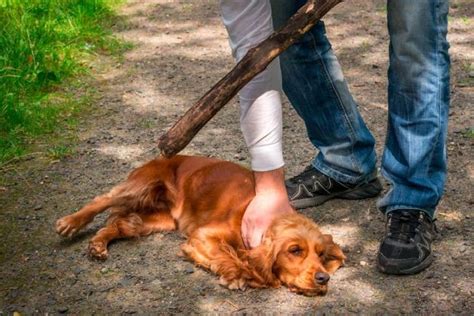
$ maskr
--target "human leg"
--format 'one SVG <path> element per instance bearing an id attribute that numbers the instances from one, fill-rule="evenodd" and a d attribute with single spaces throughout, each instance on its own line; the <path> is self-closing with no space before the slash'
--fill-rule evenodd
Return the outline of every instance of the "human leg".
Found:
<path id="1" fill-rule="evenodd" d="M 357 109 L 357 105 L 351 95 L 336 57 L 326 36 L 323 22 L 319 22 L 316 26 L 280 56 L 280 60 L 283 82 L 283 88 L 291 103 L 305 123 L 310 141 L 321 151 L 313 161 L 313 166 L 322 173 L 340 182 L 355 184 L 367 179 L 375 167 L 374 139 L 361 117 Z M 272 0 L 273 21 L 276 29 L 282 26 L 294 12 L 298 10 L 306 1 L 299 0 L 295 1 Z"/>
<path id="2" fill-rule="evenodd" d="M 419 272 L 429 266 L 432 261 L 431 246 L 435 229 L 433 222 L 436 207 L 443 193 L 446 174 L 446 141 L 449 98 L 449 75 L 450 63 L 448 51 L 449 45 L 446 38 L 447 32 L 447 17 L 449 6 L 448 0 L 416 0 L 388 0 L 388 23 L 390 39 L 389 96 L 389 110 L 387 138 L 382 163 L 382 174 L 391 182 L 392 186 L 388 193 L 379 201 L 378 205 L 382 212 L 387 213 L 387 233 L 381 245 L 378 257 L 378 266 L 381 271 L 391 274 L 411 274 Z"/>
<path id="3" fill-rule="evenodd" d="M 396 209 L 417 209 L 423 211 L 433 218 L 435 209 L 443 193 L 446 173 L 446 140 L 449 102 L 449 77 L 450 64 L 448 52 L 449 45 L 446 38 L 447 32 L 447 16 L 449 4 L 447 0 L 422 0 L 416 1 L 398 0 L 388 2 L 388 24 L 390 36 L 390 57 L 388 99 L 389 107 L 388 128 L 385 148 L 382 161 L 382 173 L 392 184 L 391 191 L 378 203 L 381 210 L 386 213 Z"/>
<path id="4" fill-rule="evenodd" d="M 374 139 L 358 112 L 356 103 L 351 95 L 336 57 L 326 36 L 324 22 L 320 22 L 279 57 L 283 80 L 283 88 L 291 103 L 305 123 L 309 139 L 319 152 L 309 167 L 300 174 L 286 181 L 287 189 L 292 205 L 297 208 L 303 208 L 321 204 L 333 198 L 359 199 L 377 196 L 381 190 L 381 184 L 376 177 L 375 162 Z M 306 1 L 293 1 L 271 0 L 275 28 L 280 28 Z"/>

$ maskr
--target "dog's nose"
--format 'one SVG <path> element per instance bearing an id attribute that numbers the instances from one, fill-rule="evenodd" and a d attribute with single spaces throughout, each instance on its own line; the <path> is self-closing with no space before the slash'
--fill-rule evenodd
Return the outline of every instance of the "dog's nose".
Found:
<path id="1" fill-rule="evenodd" d="M 316 272 L 315 279 L 316 283 L 317 283 L 321 285 L 326 285 L 328 282 L 330 278 L 329 274 L 322 272 L 318 272 L 317 274 Z"/>

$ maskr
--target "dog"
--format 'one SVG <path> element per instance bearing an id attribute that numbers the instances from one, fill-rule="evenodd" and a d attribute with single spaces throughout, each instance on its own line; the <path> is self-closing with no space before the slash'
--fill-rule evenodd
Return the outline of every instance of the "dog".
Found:
<path id="1" fill-rule="evenodd" d="M 220 284 L 230 289 L 263 288 L 277 288 L 284 285 L 294 292 L 308 296 L 323 295 L 327 292 L 329 278 L 344 262 L 345 256 L 339 246 L 333 242 L 331 235 L 322 234 L 315 223 L 302 215 L 295 213 L 275 218 L 266 233 L 260 246 L 253 249 L 245 249 L 241 234 L 241 221 L 247 206 L 255 195 L 253 172 L 236 164 L 211 158 L 179 155 L 169 159 L 157 158 L 132 171 L 126 181 L 116 186 L 108 193 L 97 197 L 77 212 L 59 219 L 56 223 L 56 231 L 60 236 L 71 237 L 93 220 L 96 215 L 108 209 L 112 211 L 105 225 L 90 241 L 88 251 L 91 257 L 102 260 L 108 257 L 107 244 L 116 239 L 144 236 L 160 231 L 180 230 L 188 239 L 181 247 L 182 253 L 196 264 L 217 274 L 220 278 Z"/>

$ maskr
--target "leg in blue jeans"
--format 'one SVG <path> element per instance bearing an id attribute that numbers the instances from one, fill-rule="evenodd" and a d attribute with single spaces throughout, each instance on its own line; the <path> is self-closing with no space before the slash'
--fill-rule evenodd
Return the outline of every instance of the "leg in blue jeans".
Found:
<path id="1" fill-rule="evenodd" d="M 388 21 L 390 37 L 389 98 L 388 130 L 382 165 L 383 174 L 392 184 L 391 191 L 377 204 L 384 213 L 397 209 L 418 209 L 433 217 L 435 208 L 442 194 L 446 171 L 446 157 L 445 148 L 449 99 L 449 65 L 448 44 L 446 39 L 447 27 L 448 0 L 388 0 Z M 354 101 L 344 80 L 341 69 L 326 37 L 323 23 L 319 23 L 299 41 L 280 56 L 284 90 L 290 101 L 305 122 L 310 140 L 320 151 L 314 162 L 314 166 L 323 173 L 339 181 L 353 183 L 362 180 L 375 166 L 374 140 L 361 118 Z M 280 27 L 305 1 L 271 0 L 275 28 Z"/>
<path id="2" fill-rule="evenodd" d="M 326 36 L 324 24 L 320 22 L 300 40 L 280 56 L 281 67 L 283 79 L 283 88 L 291 103 L 298 113 L 304 120 L 310 141 L 320 150 L 312 165 L 321 172 L 338 181 L 353 184 L 364 181 L 375 168 L 376 158 L 374 148 L 374 139 L 358 112 L 356 104 L 349 91 L 336 57 Z M 271 0 L 274 26 L 277 29 L 307 1 L 301 0 Z"/>
<path id="3" fill-rule="evenodd" d="M 388 99 L 389 111 L 386 143 L 382 161 L 382 170 L 384 177 L 392 183 L 391 191 L 377 204 L 386 213 L 396 209 L 417 209 L 425 212 L 433 219 L 436 206 L 442 196 L 446 174 L 446 152 L 445 148 L 447 129 L 449 98 L 450 59 L 448 54 L 447 29 L 448 0 L 388 0 L 388 25 L 390 37 L 390 57 Z"/>

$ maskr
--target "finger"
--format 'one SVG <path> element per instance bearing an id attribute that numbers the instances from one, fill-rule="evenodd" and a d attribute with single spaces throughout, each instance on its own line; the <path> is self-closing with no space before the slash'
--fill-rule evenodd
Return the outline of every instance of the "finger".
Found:
<path id="1" fill-rule="evenodd" d="M 243 241 L 245 248 L 250 249 L 251 249 L 249 241 L 249 239 L 245 238 L 243 238 Z"/>
<path id="2" fill-rule="evenodd" d="M 242 241 L 243 241 L 245 248 L 250 249 L 250 245 L 248 232 L 247 225 L 245 221 L 242 222 L 241 231 Z"/>
<path id="3" fill-rule="evenodd" d="M 261 244 L 263 236 L 263 231 L 261 230 L 254 230 L 250 237 L 250 239 L 249 244 L 250 248 L 255 248 L 259 246 Z"/>

